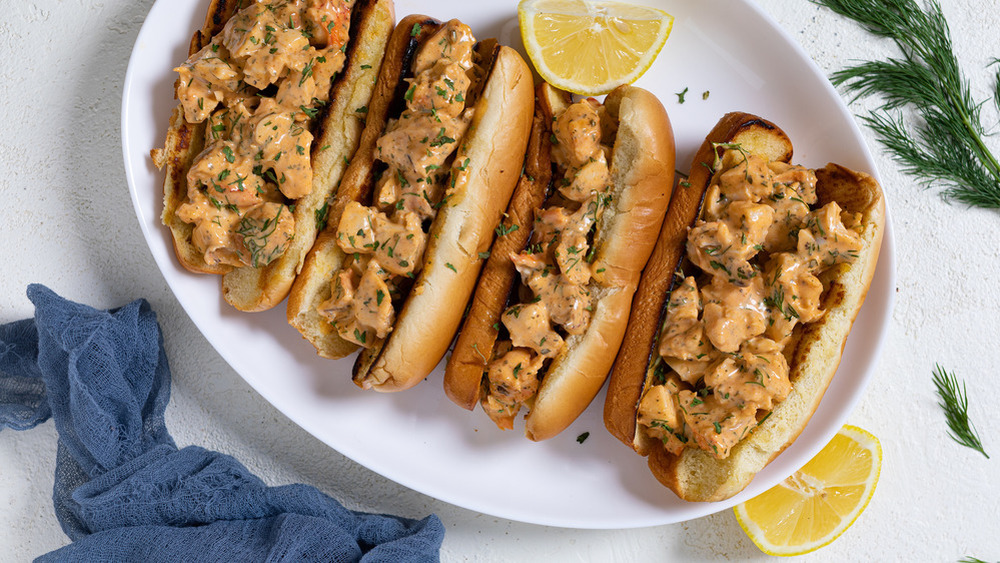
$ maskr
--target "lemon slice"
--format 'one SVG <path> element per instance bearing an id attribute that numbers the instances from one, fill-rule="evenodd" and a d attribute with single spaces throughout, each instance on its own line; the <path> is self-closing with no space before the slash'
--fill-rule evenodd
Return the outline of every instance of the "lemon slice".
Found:
<path id="1" fill-rule="evenodd" d="M 824 448 L 800 470 L 781 483 L 758 496 L 734 508 L 737 520 L 749 537 L 761 550 L 770 555 L 790 556 L 811 552 L 832 542 L 852 524 L 865 508 L 872 496 L 879 477 L 882 451 L 877 438 L 865 430 L 851 426 L 844 426 Z"/>
<path id="2" fill-rule="evenodd" d="M 607 93 L 619 85 L 634 82 L 649 68 L 664 44 L 672 28 L 674 18 L 665 12 L 654 8 L 607 1 L 563 0 L 522 0 L 518 7 L 520 30 L 527 53 L 542 78 L 556 87 L 583 95 L 597 95 Z"/>

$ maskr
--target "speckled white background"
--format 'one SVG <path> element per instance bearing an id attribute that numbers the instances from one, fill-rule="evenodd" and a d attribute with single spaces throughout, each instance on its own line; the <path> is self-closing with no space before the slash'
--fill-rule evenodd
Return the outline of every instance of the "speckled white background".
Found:
<path id="1" fill-rule="evenodd" d="M 580 531 L 521 524 L 467 511 L 406 489 L 348 460 L 298 428 L 256 394 L 210 347 L 175 300 L 146 249 L 128 197 L 121 155 L 119 125 L 121 87 L 130 50 L 152 0 L 4 0 L 0 31 L 0 256 L 0 324 L 32 315 L 24 290 L 29 283 L 40 281 L 66 297 L 101 307 L 117 306 L 140 296 L 148 299 L 159 314 L 173 370 L 173 392 L 166 423 L 180 446 L 196 444 L 233 455 L 271 484 L 310 483 L 355 509 L 420 517 L 434 511 L 448 528 L 441 556 L 444 561 L 681 561 L 766 559 L 743 534 L 730 511 L 681 524 L 625 531 Z M 1000 465 L 949 441 L 929 377 L 936 361 L 968 382 L 972 414 L 988 451 L 1000 457 L 1000 441 L 992 430 L 1000 424 L 1000 414 L 994 405 L 1000 310 L 1000 213 L 947 204 L 900 173 L 869 136 L 892 212 L 898 262 L 896 303 L 890 335 L 873 382 L 849 422 L 874 432 L 885 450 L 881 480 L 867 512 L 840 539 L 803 560 L 955 561 L 966 556 L 1000 560 Z M 0 561 L 26 561 L 67 543 L 50 505 L 57 435 L 51 421 L 29 432 L 0 432 Z M 828 73 L 854 60 L 893 54 L 890 44 L 873 39 L 854 25 L 804 0 L 757 0 Z M 986 98 L 992 85 L 990 62 L 1000 56 L 1000 19 L 993 0 L 943 0 L 956 49 L 977 100 Z M 982 109 L 988 130 L 1000 134 L 1000 117 L 990 103 Z M 856 114 L 875 104 L 865 100 L 850 106 Z M 986 141 L 1000 155 L 1000 135 Z"/>

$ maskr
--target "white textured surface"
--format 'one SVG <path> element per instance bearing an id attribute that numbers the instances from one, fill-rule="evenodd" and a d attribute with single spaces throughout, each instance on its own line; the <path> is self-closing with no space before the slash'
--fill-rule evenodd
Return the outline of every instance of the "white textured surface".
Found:
<path id="1" fill-rule="evenodd" d="M 66 297 L 101 307 L 117 306 L 142 295 L 160 315 L 173 371 L 173 394 L 166 423 L 179 445 L 197 444 L 234 455 L 271 484 L 303 482 L 318 486 L 351 508 L 417 517 L 437 512 L 448 529 L 441 557 L 447 561 L 537 560 L 596 561 L 675 561 L 766 558 L 746 539 L 729 511 L 682 524 L 627 531 L 579 531 L 520 524 L 466 511 L 403 488 L 351 462 L 295 426 L 252 391 L 203 339 L 171 294 L 142 242 L 125 185 L 119 137 L 120 90 L 131 46 L 152 0 L 106 0 L 98 2 L 36 0 L 5 5 L 8 15 L 0 24 L 0 78 L 5 86 L 0 91 L 0 193 L 5 199 L 0 211 L 0 323 L 31 316 L 32 309 L 23 292 L 28 283 L 42 282 Z M 944 204 L 933 190 L 921 190 L 886 158 L 869 135 L 890 204 L 898 254 L 897 297 L 892 329 L 875 379 L 849 422 L 870 430 L 881 439 L 885 452 L 881 481 L 867 512 L 839 540 L 805 559 L 819 561 L 866 560 L 954 560 L 973 555 L 986 560 L 1000 559 L 1000 536 L 994 532 L 1000 507 L 1000 463 L 949 442 L 929 377 L 936 361 L 966 380 L 972 400 L 971 416 L 981 430 L 986 450 L 1000 457 L 1000 441 L 992 431 L 1000 421 L 991 399 L 1000 317 L 996 280 L 1000 277 L 1000 213 Z M 51 492 L 56 435 L 51 421 L 29 432 L 0 432 L 0 561 L 25 561 L 68 543 L 51 510 Z M 891 54 L 890 46 L 863 33 L 857 26 L 803 0 L 758 0 L 828 74 L 854 60 Z M 993 87 L 987 65 L 1000 54 L 1000 19 L 991 0 L 943 0 L 954 35 L 955 48 L 978 101 Z M 1000 117 L 990 103 L 983 109 L 987 127 L 1000 132 Z M 874 104 L 864 101 L 851 106 L 858 114 Z M 669 112 L 683 112 L 684 107 L 665 99 Z M 986 141 L 1000 155 L 998 136 Z"/>

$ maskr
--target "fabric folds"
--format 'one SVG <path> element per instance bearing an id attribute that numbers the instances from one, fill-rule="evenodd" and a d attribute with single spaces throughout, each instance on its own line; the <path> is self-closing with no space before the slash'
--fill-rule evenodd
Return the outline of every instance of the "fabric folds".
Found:
<path id="1" fill-rule="evenodd" d="M 44 286 L 31 285 L 27 295 L 37 308 L 34 318 L 0 326 L 0 429 L 27 430 L 52 417 L 60 436 L 53 498 L 57 517 L 73 543 L 38 559 L 42 561 L 299 561 L 437 561 L 445 529 L 435 515 L 419 520 L 351 511 L 311 486 L 299 485 L 268 487 L 233 457 L 193 446 L 178 449 L 166 428 L 164 414 L 169 398 L 170 372 L 156 316 L 146 301 L 139 299 L 119 309 L 102 311 L 63 299 Z"/>

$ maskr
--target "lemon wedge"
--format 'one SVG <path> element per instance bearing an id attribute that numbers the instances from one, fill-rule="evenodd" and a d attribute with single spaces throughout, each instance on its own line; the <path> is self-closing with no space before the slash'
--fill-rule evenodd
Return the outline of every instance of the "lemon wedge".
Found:
<path id="1" fill-rule="evenodd" d="M 664 11 L 649 7 L 606 1 L 576 0 L 522 0 L 517 8 L 522 39 L 529 57 L 542 78 L 558 88 L 582 95 L 597 95 L 609 92 L 619 85 L 634 82 L 649 68 L 663 46 L 672 29 L 673 17 Z"/>
<path id="2" fill-rule="evenodd" d="M 880 474 L 882 450 L 877 438 L 865 430 L 851 426 L 844 426 L 824 448 L 801 469 L 781 483 L 752 499 L 733 508 L 740 525 L 754 543 L 767 554 L 785 556 L 805 554 L 829 544 L 844 532 L 864 510 L 872 496 Z"/>

